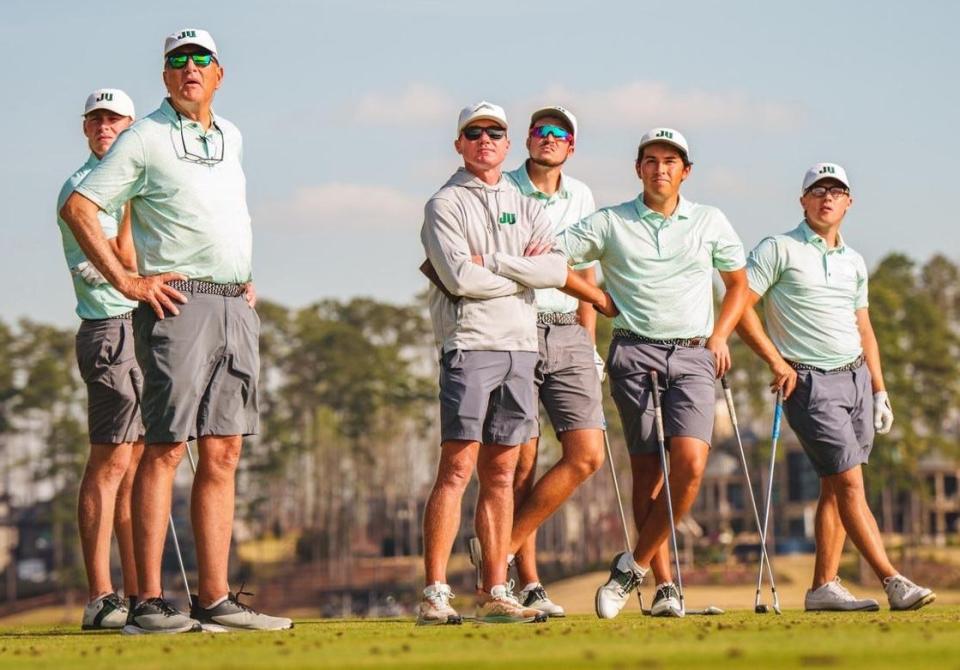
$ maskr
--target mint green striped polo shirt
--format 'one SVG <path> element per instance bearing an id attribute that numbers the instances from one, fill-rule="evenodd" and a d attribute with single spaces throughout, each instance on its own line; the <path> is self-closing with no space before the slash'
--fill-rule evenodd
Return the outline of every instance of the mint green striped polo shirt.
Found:
<path id="1" fill-rule="evenodd" d="M 748 259 L 748 275 L 750 290 L 763 297 L 763 308 L 769 337 L 784 358 L 823 369 L 833 369 L 854 361 L 863 351 L 855 311 L 868 307 L 868 273 L 864 259 L 838 236 L 838 245 L 832 249 L 828 248 L 826 242 L 804 222 L 791 231 L 765 238 L 750 253 Z"/>
<path id="2" fill-rule="evenodd" d="M 558 238 L 558 244 L 566 253 L 571 263 L 599 261 L 606 287 L 621 312 L 613 321 L 614 328 L 624 328 L 646 337 L 657 339 L 689 338 L 712 335 L 714 320 L 713 287 L 714 269 L 733 272 L 746 266 L 743 244 L 724 214 L 717 208 L 691 202 L 681 197 L 674 213 L 666 218 L 643 204 L 642 194 L 635 199 L 615 206 L 603 208 L 565 230 Z"/>
<path id="3" fill-rule="evenodd" d="M 157 110 L 134 124 L 120 135 L 104 158 L 74 190 L 109 212 L 130 200 L 132 211 L 132 230 L 140 275 L 149 275 L 177 271 L 191 278 L 220 283 L 245 283 L 251 279 L 252 234 L 246 199 L 246 182 L 242 167 L 242 138 L 238 129 L 224 118 L 214 115 L 214 123 L 206 132 L 199 123 L 180 117 L 166 98 Z"/>
<path id="4" fill-rule="evenodd" d="M 74 189 L 100 161 L 92 152 L 84 165 L 71 175 L 66 181 L 60 191 L 57 202 L 57 223 L 60 230 L 65 258 L 71 272 L 73 285 L 77 301 L 76 312 L 81 319 L 97 320 L 120 315 L 130 311 L 137 306 L 135 302 L 129 300 L 107 282 L 96 285 L 91 284 L 73 271 L 80 264 L 88 260 L 66 222 L 61 218 L 59 212 Z M 108 240 L 118 235 L 119 222 L 122 218 L 122 206 L 108 213 L 104 211 L 98 212 L 98 218 L 104 234 Z"/>
<path id="5" fill-rule="evenodd" d="M 533 198 L 540 203 L 554 226 L 554 232 L 558 234 L 571 225 L 595 211 L 596 207 L 592 192 L 585 183 L 562 174 L 558 190 L 551 196 L 539 190 L 531 181 L 528 174 L 525 161 L 518 169 L 504 173 L 510 183 L 516 187 L 524 196 Z M 535 298 L 539 313 L 567 313 L 577 311 L 579 301 L 557 289 L 535 289 Z"/>

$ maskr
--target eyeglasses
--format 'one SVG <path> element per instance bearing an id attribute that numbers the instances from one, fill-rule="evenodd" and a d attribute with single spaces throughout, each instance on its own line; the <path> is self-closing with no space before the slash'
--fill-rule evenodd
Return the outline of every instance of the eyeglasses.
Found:
<path id="1" fill-rule="evenodd" d="M 557 140 L 571 142 L 573 141 L 573 134 L 565 129 L 556 125 L 544 124 L 546 125 L 537 126 L 530 129 L 530 136 L 538 138 L 545 139 L 551 135 L 557 139 Z"/>
<path id="2" fill-rule="evenodd" d="M 219 155 L 215 155 L 211 157 L 194 153 L 188 149 L 187 142 L 183 129 L 183 119 L 181 114 L 177 111 L 177 116 L 179 123 L 180 137 L 183 154 L 177 151 L 178 158 L 185 161 L 206 166 L 213 166 L 223 161 L 225 150 L 225 145 L 224 134 L 214 120 L 211 126 L 219 133 L 220 139 L 220 148 Z M 209 140 L 206 135 L 198 135 L 197 140 L 204 143 L 205 147 Z"/>
<path id="3" fill-rule="evenodd" d="M 843 187 L 837 186 L 830 187 L 818 186 L 814 186 L 807 190 L 807 194 L 817 198 L 823 198 L 828 194 L 836 198 L 849 194 L 849 190 Z"/>
<path id="4" fill-rule="evenodd" d="M 480 139 L 481 135 L 485 133 L 489 139 L 495 141 L 503 139 L 506 135 L 506 129 L 496 126 L 487 127 L 473 126 L 467 126 L 462 131 L 463 136 L 468 140 L 473 141 Z"/>
<path id="5" fill-rule="evenodd" d="M 200 68 L 204 68 L 210 65 L 214 58 L 212 54 L 194 53 L 192 54 L 184 54 L 170 55 L 166 57 L 166 63 L 172 69 L 183 69 L 191 58 L 195 66 Z"/>

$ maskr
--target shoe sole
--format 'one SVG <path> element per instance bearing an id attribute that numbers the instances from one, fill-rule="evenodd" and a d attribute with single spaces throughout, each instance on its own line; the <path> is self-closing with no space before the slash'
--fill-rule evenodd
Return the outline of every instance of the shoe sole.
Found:
<path id="1" fill-rule="evenodd" d="M 83 624 L 81 627 L 81 631 L 121 631 L 125 624 L 118 626 L 107 626 L 87 624 Z"/>
<path id="2" fill-rule="evenodd" d="M 533 617 L 529 617 L 519 618 L 503 616 L 478 617 L 474 620 L 478 623 L 497 624 L 526 623 L 545 623 L 549 618 L 545 613 L 541 613 Z"/>
<path id="3" fill-rule="evenodd" d="M 415 625 L 420 626 L 430 626 L 453 625 L 462 625 L 463 621 L 462 616 L 455 616 L 451 615 L 445 620 L 431 620 L 418 618 Z"/>
<path id="4" fill-rule="evenodd" d="M 872 605 L 868 605 L 860 607 L 845 608 L 835 607 L 821 607 L 809 608 L 805 606 L 804 612 L 875 612 L 880 610 L 879 604 Z"/>
<path id="5" fill-rule="evenodd" d="M 898 608 L 891 608 L 891 611 L 908 611 L 917 610 L 935 601 L 936 597 L 936 593 L 930 593 L 909 606 Z"/>
<path id="6" fill-rule="evenodd" d="M 121 630 L 122 634 L 127 635 L 141 635 L 164 634 L 199 633 L 203 630 L 201 624 L 192 624 L 181 629 L 175 629 L 153 630 L 145 629 L 135 625 L 127 624 Z"/>
<path id="7" fill-rule="evenodd" d="M 292 622 L 287 626 L 267 628 L 239 627 L 221 623 L 211 622 L 201 622 L 201 627 L 204 632 L 218 634 L 232 632 L 256 632 L 261 631 L 265 632 L 287 630 L 293 629 L 294 625 Z"/>

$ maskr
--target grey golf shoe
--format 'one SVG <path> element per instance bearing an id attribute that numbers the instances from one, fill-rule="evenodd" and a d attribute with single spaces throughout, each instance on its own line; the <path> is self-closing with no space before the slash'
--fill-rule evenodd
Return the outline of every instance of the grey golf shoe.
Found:
<path id="1" fill-rule="evenodd" d="M 181 613 L 162 597 L 158 597 L 139 602 L 129 616 L 126 624 L 121 633 L 130 635 L 145 634 L 172 634 L 202 631 L 200 622 Z"/>
<path id="2" fill-rule="evenodd" d="M 841 579 L 837 576 L 834 580 L 827 582 L 816 589 L 811 589 L 806 592 L 804 606 L 806 611 L 879 611 L 879 605 L 876 600 L 868 598 L 857 598 L 841 584 Z"/>
<path id="3" fill-rule="evenodd" d="M 884 589 L 888 597 L 890 608 L 895 611 L 919 609 L 935 601 L 936 595 L 931 589 L 919 586 L 903 576 L 899 574 L 884 580 Z"/>
<path id="4" fill-rule="evenodd" d="M 81 628 L 85 630 L 121 630 L 127 622 L 128 614 L 127 603 L 117 593 L 112 592 L 90 602 L 84 607 Z"/>
<path id="5" fill-rule="evenodd" d="M 275 631 L 291 629 L 294 625 L 290 618 L 271 616 L 259 612 L 239 601 L 238 595 L 254 595 L 243 591 L 242 588 L 236 593 L 229 592 L 225 598 L 210 608 L 204 608 L 199 605 L 199 599 L 194 595 L 192 599 L 191 616 L 200 622 L 204 631 L 216 633 L 236 631 Z"/>
<path id="6" fill-rule="evenodd" d="M 519 602 L 525 607 L 540 610 L 552 618 L 560 618 L 565 616 L 565 610 L 559 605 L 550 600 L 542 584 L 538 582 L 534 588 L 521 590 L 518 598 Z"/>
<path id="7" fill-rule="evenodd" d="M 678 589 L 674 583 L 668 582 L 658 586 L 651 609 L 651 616 L 658 617 L 674 617 L 679 618 L 685 615 L 681 603 Z"/>
<path id="8" fill-rule="evenodd" d="M 423 592 L 423 599 L 420 603 L 416 625 L 420 626 L 439 625 L 458 625 L 462 623 L 462 618 L 449 603 L 455 597 L 448 584 L 437 582 L 426 587 Z"/>
<path id="9" fill-rule="evenodd" d="M 634 590 L 640 585 L 646 573 L 633 570 L 623 570 L 619 567 L 620 559 L 628 552 L 621 552 L 612 561 L 609 580 L 597 590 L 595 598 L 595 610 L 598 617 L 602 619 L 610 619 L 615 618 L 626 604 L 630 594 Z"/>

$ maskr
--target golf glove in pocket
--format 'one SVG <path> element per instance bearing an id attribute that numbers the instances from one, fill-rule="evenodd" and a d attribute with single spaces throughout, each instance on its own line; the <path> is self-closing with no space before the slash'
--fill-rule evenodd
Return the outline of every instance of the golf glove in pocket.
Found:
<path id="1" fill-rule="evenodd" d="M 107 281 L 96 268 L 88 261 L 83 261 L 71 269 L 71 273 L 82 278 L 86 282 L 92 286 L 96 286 L 107 283 Z"/>
<path id="2" fill-rule="evenodd" d="M 600 382 L 602 383 L 605 378 L 605 361 L 595 348 L 594 357 L 594 362 Z"/>

